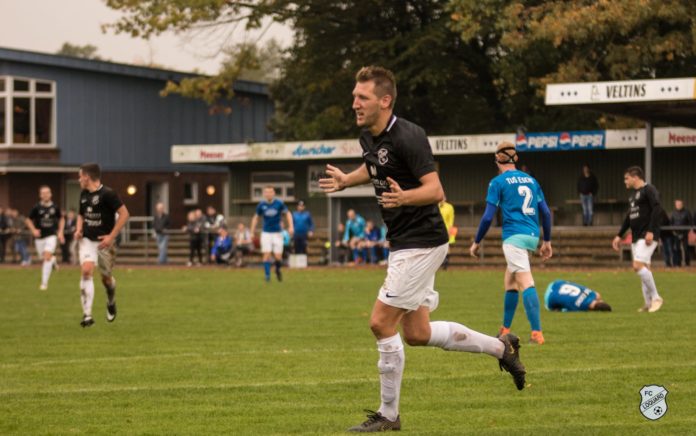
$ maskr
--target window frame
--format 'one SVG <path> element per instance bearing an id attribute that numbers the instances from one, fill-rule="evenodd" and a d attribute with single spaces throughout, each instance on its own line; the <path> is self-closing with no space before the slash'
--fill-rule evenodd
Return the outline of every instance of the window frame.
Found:
<path id="1" fill-rule="evenodd" d="M 291 171 L 255 171 L 250 174 L 250 197 L 252 201 L 261 201 L 264 199 L 262 195 L 255 195 L 254 190 L 260 188 L 262 193 L 263 187 L 271 184 L 276 190 L 276 197 L 284 202 L 295 201 L 296 197 L 296 191 L 295 174 Z M 279 180 L 277 181 L 254 182 L 255 176 L 279 176 Z M 288 188 L 292 189 L 292 195 L 288 195 Z M 281 192 L 277 192 L 279 188 Z"/>
<path id="2" fill-rule="evenodd" d="M 198 205 L 199 201 L 199 185 L 197 181 L 190 181 L 184 182 L 184 189 L 183 204 L 188 206 Z M 186 197 L 186 186 L 187 184 L 191 185 L 191 192 L 192 196 L 189 198 Z"/>
<path id="3" fill-rule="evenodd" d="M 0 75 L 0 80 L 4 80 L 5 84 L 4 91 L 0 91 L 0 98 L 5 98 L 5 115 L 4 119 L 5 129 L 4 136 L 0 142 L 0 148 L 20 148 L 43 149 L 57 148 L 57 97 L 56 82 L 52 80 L 31 78 L 27 77 L 8 75 Z M 14 143 L 14 114 L 13 107 L 15 98 L 29 98 L 29 126 L 30 134 L 29 142 L 25 143 Z M 47 143 L 37 143 L 36 122 L 36 98 L 51 99 L 50 136 L 51 141 Z M 14 80 L 29 81 L 29 91 L 14 91 Z M 47 83 L 51 85 L 51 91 L 36 91 L 37 87 L 37 83 Z"/>

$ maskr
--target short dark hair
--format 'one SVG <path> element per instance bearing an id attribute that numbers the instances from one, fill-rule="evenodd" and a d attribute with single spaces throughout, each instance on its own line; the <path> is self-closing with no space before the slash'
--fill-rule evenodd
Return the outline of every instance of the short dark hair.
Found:
<path id="1" fill-rule="evenodd" d="M 397 97 L 397 91 L 395 75 L 389 70 L 380 66 L 367 66 L 362 68 L 356 73 L 355 81 L 361 83 L 369 81 L 373 81 L 375 85 L 375 92 L 379 98 L 385 95 L 390 95 L 392 98 L 390 108 L 393 108 Z"/>
<path id="2" fill-rule="evenodd" d="M 644 173 L 641 167 L 637 166 L 630 166 L 632 167 L 628 167 L 625 171 L 624 174 L 628 174 L 633 177 L 638 177 L 643 180 L 644 180 Z"/>
<path id="3" fill-rule="evenodd" d="M 607 303 L 603 301 L 599 301 L 595 303 L 594 310 L 599 311 L 612 311 L 611 306 Z"/>
<path id="4" fill-rule="evenodd" d="M 96 163 L 85 163 L 80 166 L 80 171 L 94 181 L 101 179 L 101 170 L 100 166 Z"/>

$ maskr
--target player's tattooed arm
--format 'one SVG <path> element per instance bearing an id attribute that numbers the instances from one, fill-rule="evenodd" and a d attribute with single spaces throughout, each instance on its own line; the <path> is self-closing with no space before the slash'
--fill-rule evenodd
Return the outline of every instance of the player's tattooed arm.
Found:
<path id="1" fill-rule="evenodd" d="M 383 193 L 381 197 L 383 207 L 387 208 L 391 208 L 403 206 L 421 206 L 439 203 L 444 197 L 444 191 L 440 182 L 439 176 L 435 171 L 424 175 L 420 178 L 421 186 L 414 189 L 404 191 L 394 179 L 387 177 L 387 181 L 391 191 Z"/>

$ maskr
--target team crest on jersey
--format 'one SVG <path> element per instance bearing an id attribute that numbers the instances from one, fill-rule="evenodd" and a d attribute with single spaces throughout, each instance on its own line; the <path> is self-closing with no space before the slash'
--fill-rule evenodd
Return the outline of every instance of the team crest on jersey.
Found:
<path id="1" fill-rule="evenodd" d="M 99 197 L 95 195 L 95 196 L 92 197 L 91 202 L 94 206 L 95 205 L 99 204 Z"/>
<path id="2" fill-rule="evenodd" d="M 650 420 L 657 420 L 663 417 L 669 408 L 666 402 L 666 397 L 668 393 L 667 389 L 663 386 L 655 385 L 647 385 L 640 388 L 641 401 L 639 407 L 640 411 L 644 417 Z"/>
<path id="3" fill-rule="evenodd" d="M 386 149 L 380 149 L 377 154 L 378 154 L 378 161 L 380 165 L 385 165 L 388 161 L 388 150 Z"/>
<path id="4" fill-rule="evenodd" d="M 49 213 L 50 214 L 52 215 L 55 214 L 55 208 L 50 208 Z"/>

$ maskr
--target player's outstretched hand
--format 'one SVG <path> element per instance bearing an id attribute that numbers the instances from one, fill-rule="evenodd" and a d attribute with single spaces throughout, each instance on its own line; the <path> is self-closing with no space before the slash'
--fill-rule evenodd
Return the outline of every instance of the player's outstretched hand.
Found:
<path id="1" fill-rule="evenodd" d="M 551 258 L 553 254 L 552 246 L 550 241 L 544 241 L 540 250 L 540 254 L 542 258 L 543 262 Z"/>
<path id="2" fill-rule="evenodd" d="M 329 164 L 327 164 L 326 169 L 326 174 L 328 177 L 319 179 L 319 185 L 322 190 L 326 193 L 331 193 L 341 191 L 347 187 L 347 175 L 342 171 L 340 169 Z"/>
<path id="3" fill-rule="evenodd" d="M 619 236 L 615 236 L 615 237 L 612 242 L 612 248 L 616 251 L 618 252 L 620 249 L 620 245 L 621 239 Z"/>
<path id="4" fill-rule="evenodd" d="M 479 257 L 478 253 L 480 245 L 478 243 L 474 242 L 473 242 L 471 246 L 469 251 L 471 256 L 475 258 L 477 258 Z"/>
<path id="5" fill-rule="evenodd" d="M 405 195 L 399 184 L 395 180 L 390 177 L 387 177 L 387 182 L 389 182 L 390 192 L 386 192 L 382 193 L 381 198 L 381 203 L 383 207 L 388 208 L 394 208 L 399 207 L 404 205 L 405 199 Z"/>

